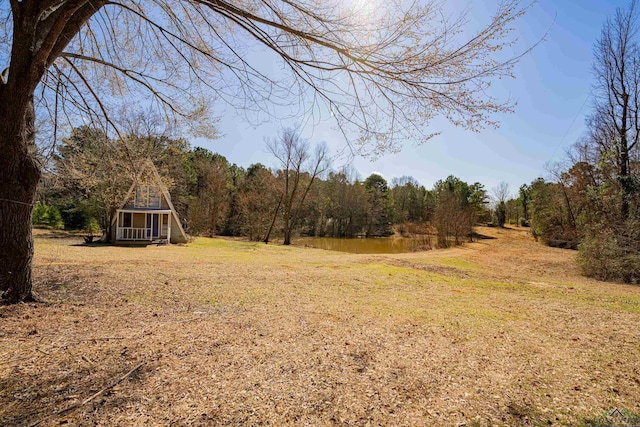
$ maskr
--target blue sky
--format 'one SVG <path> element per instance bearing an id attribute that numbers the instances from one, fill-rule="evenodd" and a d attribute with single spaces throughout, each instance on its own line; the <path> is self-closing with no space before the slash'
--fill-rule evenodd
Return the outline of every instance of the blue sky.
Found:
<path id="1" fill-rule="evenodd" d="M 441 135 L 420 146 L 406 145 L 400 153 L 387 155 L 374 161 L 357 157 L 353 161 L 353 165 L 363 178 L 376 171 L 389 180 L 408 174 L 430 189 L 437 180 L 452 174 L 470 183 L 478 181 L 490 189 L 505 180 L 514 194 L 522 183 L 528 183 L 540 176 L 546 176 L 545 163 L 562 160 L 565 148 L 571 146 L 585 131 L 584 119 L 590 110 L 590 92 L 593 81 L 591 69 L 593 44 L 599 36 L 603 21 L 619 7 L 626 7 L 628 1 L 580 0 L 539 0 L 516 25 L 519 42 L 514 51 L 533 44 L 548 31 L 545 41 L 524 57 L 514 70 L 516 78 L 497 81 L 494 89 L 518 102 L 515 113 L 496 116 L 502 124 L 498 129 L 487 129 L 478 133 L 454 127 L 443 120 L 433 121 L 428 131 L 440 131 Z M 226 156 L 231 162 L 246 167 L 257 161 L 274 168 L 277 164 L 265 151 L 264 138 L 275 136 L 279 128 L 297 123 L 272 121 L 254 127 L 232 109 L 221 106 L 216 112 L 220 117 L 219 128 L 223 136 L 215 141 L 199 140 L 192 141 L 193 145 L 202 146 Z M 314 142 L 325 141 L 330 148 L 336 150 L 346 145 L 341 135 L 331 130 L 331 122 L 327 121 L 303 130 L 303 136 Z M 490 15 L 492 2 L 449 2 L 451 8 L 471 6 L 470 25 L 478 25 Z M 344 162 L 339 160 L 334 163 L 334 167 L 340 167 Z"/>

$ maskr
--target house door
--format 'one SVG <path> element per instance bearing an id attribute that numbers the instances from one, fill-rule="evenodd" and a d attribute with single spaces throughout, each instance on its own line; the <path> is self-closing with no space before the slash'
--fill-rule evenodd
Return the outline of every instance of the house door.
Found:
<path id="1" fill-rule="evenodd" d="M 152 214 L 152 234 L 153 238 L 158 238 L 159 236 L 159 214 Z"/>
<path id="2" fill-rule="evenodd" d="M 146 217 L 147 239 L 151 240 L 159 237 L 159 214 L 147 214 Z"/>

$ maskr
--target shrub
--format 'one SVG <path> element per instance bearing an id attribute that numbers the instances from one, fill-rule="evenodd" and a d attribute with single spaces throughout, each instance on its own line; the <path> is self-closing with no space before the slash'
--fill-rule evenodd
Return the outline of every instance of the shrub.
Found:
<path id="1" fill-rule="evenodd" d="M 85 230 L 88 234 L 92 235 L 100 233 L 102 230 L 98 222 L 94 217 L 90 217 L 87 221 L 85 228 Z"/>
<path id="2" fill-rule="evenodd" d="M 521 227 L 529 227 L 529 221 L 526 219 L 521 217 L 520 219 L 519 217 L 519 223 Z"/>
<path id="3" fill-rule="evenodd" d="M 101 230 L 101 228 L 97 221 L 94 217 L 91 217 L 87 220 L 87 224 L 84 229 L 87 233 L 87 234 L 84 238 L 85 243 L 91 243 L 93 242 L 95 237 L 94 233 L 99 233 Z"/>
<path id="4" fill-rule="evenodd" d="M 637 223 L 625 229 L 617 230 L 610 228 L 605 228 L 594 231 L 584 238 L 579 246 L 578 262 L 584 275 L 607 281 L 621 281 L 627 283 L 640 283 L 640 247 Z"/>
<path id="5" fill-rule="evenodd" d="M 60 211 L 54 206 L 49 206 L 43 201 L 38 202 L 34 208 L 32 215 L 32 224 L 38 226 L 43 226 L 50 227 L 56 229 L 63 229 L 64 225 Z"/>

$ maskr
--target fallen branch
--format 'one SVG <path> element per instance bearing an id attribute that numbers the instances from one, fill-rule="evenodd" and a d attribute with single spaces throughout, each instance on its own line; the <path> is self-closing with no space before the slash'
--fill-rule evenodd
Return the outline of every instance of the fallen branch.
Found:
<path id="1" fill-rule="evenodd" d="M 87 404 L 106 391 L 114 387 L 121 382 L 127 378 L 145 364 L 145 362 L 141 362 L 125 374 L 119 378 L 113 383 L 97 392 L 93 395 L 83 401 L 79 406 L 82 406 Z"/>
<path id="2" fill-rule="evenodd" d="M 130 376 L 136 371 L 146 364 L 146 362 L 141 362 L 133 368 L 123 375 L 118 378 L 109 385 L 105 387 L 79 403 L 74 404 L 66 408 L 56 412 L 51 415 L 39 420 L 34 423 L 29 426 L 34 427 L 53 416 L 62 415 L 87 404 L 107 391 L 111 389 L 123 381 Z"/>

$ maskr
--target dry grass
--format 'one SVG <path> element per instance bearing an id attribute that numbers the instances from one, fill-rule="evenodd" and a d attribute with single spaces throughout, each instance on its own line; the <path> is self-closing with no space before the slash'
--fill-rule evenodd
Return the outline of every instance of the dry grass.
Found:
<path id="1" fill-rule="evenodd" d="M 360 255 L 214 239 L 199 239 L 190 245 L 139 248 L 82 246 L 80 238 L 37 238 L 35 269 L 37 293 L 51 303 L 0 307 L 0 425 L 275 425 L 468 425 L 580 425 L 615 406 L 640 414 L 640 288 L 594 281 L 580 277 L 574 263 L 575 252 L 539 246 L 519 230 L 482 229 L 480 233 L 498 237 L 455 249 L 396 255 Z M 143 366 L 122 378 L 141 362 Z"/>

